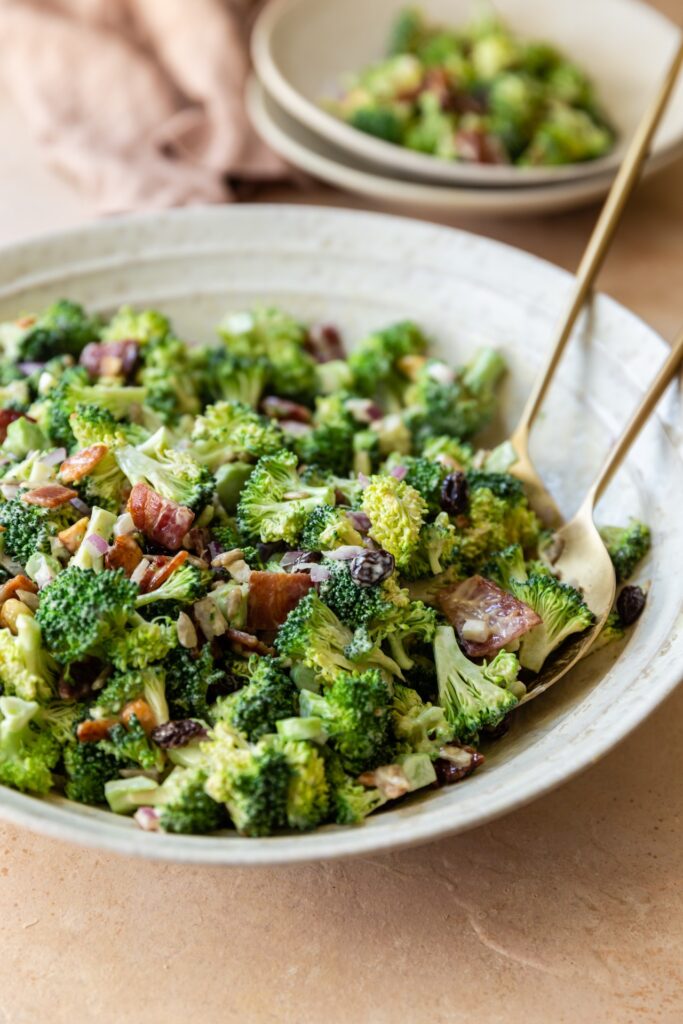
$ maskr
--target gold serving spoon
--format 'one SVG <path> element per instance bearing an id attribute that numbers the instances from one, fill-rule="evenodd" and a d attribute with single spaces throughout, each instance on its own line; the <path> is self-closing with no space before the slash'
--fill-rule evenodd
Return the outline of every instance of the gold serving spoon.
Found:
<path id="1" fill-rule="evenodd" d="M 646 111 L 636 131 L 613 183 L 579 266 L 573 290 L 567 308 L 556 329 L 555 340 L 547 359 L 533 386 L 519 421 L 510 438 L 517 460 L 510 471 L 523 482 L 531 505 L 548 526 L 555 527 L 561 524 L 562 518 L 554 500 L 545 487 L 531 460 L 528 447 L 530 432 L 575 323 L 591 290 L 596 277 L 603 264 L 627 201 L 636 185 L 653 136 L 670 96 L 683 62 L 683 39 L 656 97 Z"/>
<path id="2" fill-rule="evenodd" d="M 547 690 L 581 658 L 585 655 L 601 629 L 613 605 L 616 589 L 615 575 L 611 561 L 593 520 L 595 506 L 665 390 L 674 377 L 683 359 L 683 330 L 672 347 L 672 351 L 659 371 L 605 462 L 574 517 L 556 532 L 554 539 L 559 555 L 553 563 L 553 569 L 563 581 L 580 587 L 587 605 L 595 615 L 595 624 L 572 643 L 567 644 L 539 675 L 536 682 L 520 703 L 525 703 Z"/>

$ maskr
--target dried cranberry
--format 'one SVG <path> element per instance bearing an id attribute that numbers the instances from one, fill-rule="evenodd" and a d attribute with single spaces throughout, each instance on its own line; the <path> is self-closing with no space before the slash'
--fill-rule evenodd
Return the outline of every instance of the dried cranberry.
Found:
<path id="1" fill-rule="evenodd" d="M 340 332 L 333 324 L 314 324 L 310 329 L 306 342 L 306 347 L 317 362 L 322 363 L 337 359 L 343 359 L 345 354 Z"/>
<path id="2" fill-rule="evenodd" d="M 350 573 L 355 582 L 361 586 L 371 586 L 376 585 L 384 581 L 393 573 L 395 566 L 395 557 L 383 549 L 373 550 L 355 556 L 350 563 Z"/>
<path id="3" fill-rule="evenodd" d="M 643 611 L 646 601 L 646 596 L 642 589 L 638 586 L 632 585 L 628 585 L 623 587 L 617 599 L 617 611 L 622 622 L 625 626 L 629 626 L 637 620 Z"/>
<path id="4" fill-rule="evenodd" d="M 455 471 L 447 476 L 443 482 L 441 490 L 440 503 L 442 509 L 452 515 L 461 515 L 467 511 L 469 499 L 469 487 L 466 475 L 461 471 Z"/>
<path id="5" fill-rule="evenodd" d="M 169 721 L 154 728 L 151 733 L 152 740 L 159 746 L 165 749 L 175 748 L 185 746 L 193 739 L 207 734 L 207 728 L 199 722 L 188 719 L 184 720 Z"/>

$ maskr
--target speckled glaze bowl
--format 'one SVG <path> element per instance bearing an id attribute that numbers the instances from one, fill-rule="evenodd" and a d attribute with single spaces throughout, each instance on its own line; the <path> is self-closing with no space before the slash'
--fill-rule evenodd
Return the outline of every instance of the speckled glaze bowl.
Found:
<path id="1" fill-rule="evenodd" d="M 540 260 L 500 244 L 462 232 L 391 217 L 307 207 L 247 206 L 188 210 L 103 223 L 0 250 L 0 320 L 66 295 L 102 312 L 124 303 L 159 306 L 171 315 L 181 335 L 207 341 L 222 314 L 259 302 L 279 303 L 301 317 L 331 319 L 340 325 L 350 343 L 367 329 L 412 316 L 427 328 L 443 355 L 459 362 L 485 341 L 500 347 L 511 362 L 501 416 L 491 429 L 491 439 L 502 438 L 513 423 L 547 345 L 553 323 L 571 282 L 567 274 Z M 647 606 L 626 647 L 592 656 L 552 691 L 516 714 L 510 732 L 488 750 L 486 764 L 473 777 L 453 787 L 425 792 L 355 828 L 326 827 L 314 833 L 245 840 L 233 833 L 202 837 L 142 833 L 130 819 L 56 798 L 38 799 L 0 787 L 0 816 L 58 838 L 125 853 L 182 862 L 251 865 L 298 862 L 388 850 L 474 827 L 532 800 L 597 760 L 646 717 L 679 681 L 683 656 L 680 568 L 683 564 L 681 422 L 678 392 L 672 387 L 599 508 L 601 521 L 621 521 L 631 514 L 646 518 L 653 528 L 654 548 L 640 575 L 650 588 Z M 607 448 L 666 352 L 665 343 L 641 321 L 606 297 L 597 296 L 574 337 L 533 438 L 534 458 L 567 514 L 575 508 Z"/>

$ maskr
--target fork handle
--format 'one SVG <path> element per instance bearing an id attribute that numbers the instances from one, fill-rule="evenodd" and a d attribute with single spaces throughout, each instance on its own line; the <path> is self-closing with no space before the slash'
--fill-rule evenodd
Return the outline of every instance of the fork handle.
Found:
<path id="1" fill-rule="evenodd" d="M 585 499 L 585 503 L 592 508 L 605 490 L 630 448 L 653 411 L 662 395 L 675 376 L 683 359 L 683 329 L 672 347 L 670 354 L 657 374 L 625 428 L 621 436 L 609 454 Z"/>
<path id="2" fill-rule="evenodd" d="M 647 156 L 652 138 L 661 118 L 683 63 L 683 41 L 682 37 L 669 70 L 656 95 L 643 116 L 629 145 L 628 150 L 612 185 L 579 266 L 569 304 L 557 328 L 554 345 L 541 372 L 535 382 L 513 436 L 526 437 L 537 415 L 575 323 L 607 254 L 625 206 L 638 179 L 643 164 Z"/>

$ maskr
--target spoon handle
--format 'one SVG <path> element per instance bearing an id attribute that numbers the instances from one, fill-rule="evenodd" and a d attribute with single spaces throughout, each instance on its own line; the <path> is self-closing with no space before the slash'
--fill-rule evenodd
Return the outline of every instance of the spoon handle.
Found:
<path id="1" fill-rule="evenodd" d="M 638 179 L 643 164 L 647 156 L 652 138 L 658 125 L 683 63 L 683 39 L 681 39 L 672 63 L 657 93 L 640 121 L 605 202 L 579 266 L 568 306 L 556 329 L 555 341 L 544 367 L 535 382 L 513 436 L 526 437 L 535 419 L 575 323 L 607 254 L 624 208 Z"/>
<path id="2" fill-rule="evenodd" d="M 669 355 L 624 429 L 623 433 L 609 454 L 585 499 L 585 505 L 592 508 L 599 499 L 657 404 L 662 395 L 675 376 L 683 359 L 683 331 L 681 331 Z"/>

